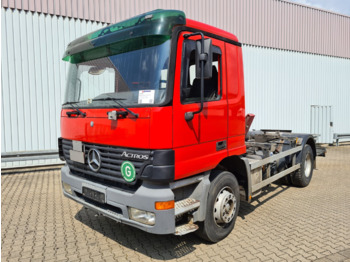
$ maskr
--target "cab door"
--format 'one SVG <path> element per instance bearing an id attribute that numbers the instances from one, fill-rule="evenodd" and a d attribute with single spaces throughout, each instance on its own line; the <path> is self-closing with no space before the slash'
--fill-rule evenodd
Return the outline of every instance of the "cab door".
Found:
<path id="1" fill-rule="evenodd" d="M 174 86 L 173 111 L 173 122 L 174 126 L 173 141 L 176 165 L 175 172 L 175 179 L 179 179 L 214 168 L 227 154 L 227 119 L 228 121 L 227 110 L 226 85 L 225 54 L 224 42 L 216 39 L 212 38 L 213 50 L 213 55 L 212 78 L 204 80 L 204 101 L 202 113 L 195 114 L 193 119 L 189 121 L 185 121 L 185 113 L 199 110 L 200 106 L 200 79 L 195 79 L 195 41 L 200 38 L 183 39 L 184 32 L 179 36 L 178 43 L 178 48 Z"/>

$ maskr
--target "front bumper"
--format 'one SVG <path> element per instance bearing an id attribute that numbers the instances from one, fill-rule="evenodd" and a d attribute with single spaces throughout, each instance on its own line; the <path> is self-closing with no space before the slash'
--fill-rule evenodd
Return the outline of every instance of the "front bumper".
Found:
<path id="1" fill-rule="evenodd" d="M 61 177 L 62 181 L 70 185 L 74 195 L 69 194 L 63 188 L 63 192 L 65 196 L 101 214 L 114 220 L 140 229 L 155 234 L 173 234 L 175 231 L 175 216 L 174 209 L 166 210 L 155 210 L 155 201 L 167 201 L 174 200 L 174 195 L 169 186 L 163 185 L 155 185 L 145 181 L 143 183 L 135 192 L 130 193 L 86 180 L 71 174 L 68 166 L 66 164 L 61 171 Z M 82 189 L 83 185 L 87 185 L 92 188 L 96 188 L 99 190 L 104 192 L 106 196 L 106 204 L 112 207 L 111 209 L 104 208 L 87 201 L 82 196 Z M 155 225 L 152 226 L 140 223 L 130 219 L 128 212 L 128 207 L 132 207 L 143 210 L 155 213 Z"/>

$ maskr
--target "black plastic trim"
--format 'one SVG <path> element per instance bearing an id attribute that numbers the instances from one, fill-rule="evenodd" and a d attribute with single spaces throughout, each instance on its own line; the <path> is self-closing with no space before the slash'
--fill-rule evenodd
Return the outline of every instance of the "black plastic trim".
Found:
<path id="1" fill-rule="evenodd" d="M 140 179 L 148 181 L 157 182 L 169 182 L 174 181 L 175 171 L 175 165 L 159 166 L 147 165 L 149 166 L 146 166 L 142 173 L 140 177 Z"/>
<path id="2" fill-rule="evenodd" d="M 153 150 L 153 157 L 152 164 L 147 166 L 143 169 L 139 178 L 145 180 L 155 182 L 170 182 L 174 180 L 175 172 L 175 150 Z"/>
<path id="3" fill-rule="evenodd" d="M 58 143 L 59 159 L 63 161 L 64 161 L 66 160 L 64 156 L 63 149 L 63 142 L 62 144 L 63 138 L 61 137 L 59 138 L 58 139 Z"/>
<path id="4" fill-rule="evenodd" d="M 227 38 L 211 33 L 194 28 L 185 26 L 178 26 L 180 27 L 176 27 L 176 28 L 174 31 L 172 38 L 174 38 L 174 33 L 176 32 L 178 37 L 178 33 L 181 31 L 198 32 L 202 32 L 205 36 L 209 36 L 209 37 L 217 39 L 240 47 L 242 46 L 242 43 L 235 41 L 231 39 Z"/>
<path id="5" fill-rule="evenodd" d="M 154 150 L 153 153 L 153 159 L 152 164 L 155 166 L 175 165 L 175 151 L 173 150 Z"/>

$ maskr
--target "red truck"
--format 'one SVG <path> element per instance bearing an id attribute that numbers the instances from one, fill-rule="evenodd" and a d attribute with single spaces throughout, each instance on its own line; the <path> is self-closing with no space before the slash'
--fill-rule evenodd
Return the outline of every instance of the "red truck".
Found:
<path id="1" fill-rule="evenodd" d="M 248 131 L 254 115 L 245 113 L 242 47 L 236 36 L 220 29 L 188 19 L 182 11 L 170 10 L 156 10 L 107 27 L 79 38 L 69 44 L 62 59 L 70 63 L 65 97 L 61 112 L 61 137 L 58 141 L 60 158 L 67 161 L 61 172 L 63 192 L 65 196 L 107 217 L 154 234 L 170 234 L 183 235 L 195 231 L 203 238 L 212 242 L 220 241 L 232 231 L 239 209 L 241 200 L 248 202 L 265 187 L 277 180 L 301 187 L 307 186 L 311 180 L 316 154 L 315 140 L 310 134 L 296 134 L 286 130 L 270 130 Z"/>

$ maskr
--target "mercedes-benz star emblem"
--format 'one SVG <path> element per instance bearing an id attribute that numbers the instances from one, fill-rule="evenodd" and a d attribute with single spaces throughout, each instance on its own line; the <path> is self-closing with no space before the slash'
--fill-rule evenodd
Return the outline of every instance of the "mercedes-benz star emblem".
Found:
<path id="1" fill-rule="evenodd" d="M 98 172 L 101 167 L 101 156 L 99 151 L 95 149 L 90 149 L 88 153 L 88 164 L 93 172 Z"/>

